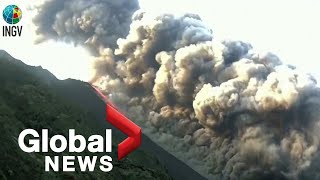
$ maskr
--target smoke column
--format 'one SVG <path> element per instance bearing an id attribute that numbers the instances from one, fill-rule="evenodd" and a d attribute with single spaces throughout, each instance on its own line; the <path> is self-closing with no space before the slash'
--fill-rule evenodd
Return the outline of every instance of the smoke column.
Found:
<path id="1" fill-rule="evenodd" d="M 38 13 L 33 21 L 37 25 L 37 33 L 43 36 L 36 41 L 41 42 L 50 39 L 60 40 L 86 46 L 95 54 L 99 51 L 100 47 L 110 47 L 115 48 L 117 39 L 126 36 L 131 22 L 131 17 L 134 11 L 136 11 L 139 7 L 138 2 L 134 0 L 66 0 L 46 0 L 45 2 L 37 7 Z"/>
<path id="2" fill-rule="evenodd" d="M 320 179 L 319 169 L 320 117 L 320 92 L 316 85 L 316 81 L 311 75 L 301 73 L 295 67 L 283 64 L 277 56 L 271 53 L 257 53 L 249 43 L 228 40 L 221 42 L 215 41 L 213 32 L 205 26 L 198 15 L 188 14 L 177 17 L 170 14 L 154 16 L 138 11 L 133 14 L 138 6 L 136 1 L 125 0 L 114 2 L 108 0 L 74 1 L 55 1 L 47 1 L 40 8 L 39 15 L 35 20 L 39 33 L 53 39 L 80 44 L 89 48 L 96 57 L 94 66 L 95 72 L 92 82 L 103 90 L 105 94 L 131 118 L 143 128 L 143 132 L 160 145 L 209 179 Z M 97 8 L 106 10 L 98 13 L 90 13 Z M 45 13 L 50 20 L 46 21 L 41 18 Z"/>

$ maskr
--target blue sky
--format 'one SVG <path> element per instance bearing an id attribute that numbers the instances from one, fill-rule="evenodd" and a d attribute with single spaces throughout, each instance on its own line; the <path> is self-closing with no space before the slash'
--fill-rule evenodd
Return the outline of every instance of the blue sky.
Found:
<path id="1" fill-rule="evenodd" d="M 208 26 L 212 28 L 214 33 L 214 37 L 218 39 L 227 39 L 243 40 L 249 42 L 257 49 L 263 51 L 270 51 L 275 53 L 281 57 L 282 61 L 295 65 L 302 70 L 314 74 L 320 81 L 320 54 L 318 49 L 320 40 L 320 25 L 319 21 L 320 13 L 320 2 L 316 0 L 240 0 L 165 0 L 158 1 L 149 0 L 140 0 L 140 6 L 145 10 L 154 13 L 169 12 L 177 14 L 187 12 L 191 12 L 199 14 Z M 33 42 L 35 38 L 34 29 L 31 20 L 33 12 L 28 11 L 26 7 L 42 0 L 35 0 L 26 2 L 19 0 L 2 0 L 0 3 L 0 9 L 2 9 L 8 4 L 17 4 L 23 11 L 23 18 L 21 23 L 24 25 L 23 36 L 19 38 L 6 38 L 0 37 L 0 49 L 4 49 L 16 57 L 31 65 L 40 65 L 54 73 L 58 78 L 63 79 L 70 77 L 84 80 L 88 80 L 90 73 L 90 56 L 83 48 L 55 42 L 50 42 L 39 45 L 34 45 Z M 65 59 L 64 53 L 68 53 L 68 59 Z M 5 23 L 1 17 L 0 24 Z"/>

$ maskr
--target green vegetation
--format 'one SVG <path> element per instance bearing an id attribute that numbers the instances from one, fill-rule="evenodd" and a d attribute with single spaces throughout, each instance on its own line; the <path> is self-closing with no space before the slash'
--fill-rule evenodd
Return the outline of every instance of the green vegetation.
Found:
<path id="1" fill-rule="evenodd" d="M 157 179 L 161 180 L 170 179 L 165 170 L 154 157 L 142 151 L 138 151 L 131 155 L 123 161 L 116 161 L 116 147 L 113 148 L 113 153 L 109 154 L 113 159 L 114 168 L 111 172 L 107 173 L 100 171 L 97 166 L 95 172 L 80 172 L 79 167 L 76 172 L 44 172 L 44 155 L 54 156 L 57 155 L 61 156 L 69 153 L 58 154 L 50 152 L 48 153 L 25 153 L 19 147 L 17 139 L 21 131 L 28 128 L 36 129 L 40 134 L 41 129 L 49 129 L 49 135 L 61 134 L 66 136 L 69 129 L 76 129 L 76 134 L 81 134 L 87 137 L 93 134 L 100 134 L 104 135 L 104 128 L 92 122 L 93 116 L 88 112 L 62 98 L 53 90 L 47 85 L 38 73 L 36 67 L 30 67 L 0 51 L 0 151 L 0 179 L 84 179 L 114 179 L 118 180 L 125 179 L 144 179 Z M 83 156 L 87 154 L 93 156 L 87 152 L 72 155 Z"/>

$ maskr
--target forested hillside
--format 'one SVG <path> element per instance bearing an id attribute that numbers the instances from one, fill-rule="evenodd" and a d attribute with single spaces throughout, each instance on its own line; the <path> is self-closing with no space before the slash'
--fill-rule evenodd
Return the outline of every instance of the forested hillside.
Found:
<path id="1" fill-rule="evenodd" d="M 171 179 L 167 173 L 167 170 L 151 155 L 139 150 L 124 160 L 120 162 L 116 160 L 116 146 L 113 147 L 113 154 L 107 154 L 112 156 L 114 168 L 111 172 L 107 173 L 102 172 L 98 168 L 93 172 L 80 172 L 79 167 L 75 173 L 63 172 L 56 173 L 52 172 L 48 173 L 44 171 L 44 156 L 47 155 L 53 156 L 58 155 L 62 156 L 68 154 L 67 151 L 61 154 L 53 153 L 25 153 L 20 149 L 17 141 L 19 135 L 22 130 L 29 128 L 35 129 L 40 133 L 42 129 L 49 129 L 49 136 L 57 134 L 61 134 L 67 137 L 69 129 L 75 129 L 77 134 L 81 134 L 87 137 L 93 134 L 99 134 L 103 135 L 105 127 L 93 121 L 95 118 L 92 113 L 62 97 L 57 91 L 52 89 L 50 83 L 57 81 L 53 75 L 48 72 L 44 79 L 41 73 L 47 72 L 39 67 L 30 67 L 13 58 L 4 51 L 0 51 L 0 150 L 0 179 L 114 179 L 118 180 L 125 179 Z M 71 155 L 84 156 L 85 154 L 92 155 L 84 152 L 79 154 L 73 154 Z M 113 138 L 120 139 L 115 133 Z M 100 156 L 103 154 L 93 154 Z"/>

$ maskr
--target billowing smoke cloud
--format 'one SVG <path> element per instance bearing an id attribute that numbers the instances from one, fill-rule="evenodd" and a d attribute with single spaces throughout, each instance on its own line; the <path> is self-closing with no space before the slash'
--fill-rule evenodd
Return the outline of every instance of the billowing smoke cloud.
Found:
<path id="1" fill-rule="evenodd" d="M 47 0 L 37 8 L 39 14 L 35 17 L 34 22 L 38 26 L 37 33 L 43 36 L 38 41 L 43 41 L 48 39 L 63 40 L 67 42 L 71 42 L 89 47 L 95 53 L 101 47 L 110 47 L 115 48 L 117 39 L 126 36 L 131 22 L 131 16 L 139 7 L 137 0 L 66 0 Z"/>
<path id="2" fill-rule="evenodd" d="M 139 11 L 132 16 L 132 21 L 127 36 L 117 40 L 117 48 L 110 44 L 109 39 L 99 34 L 99 54 L 96 58 L 94 69 L 96 73 L 92 82 L 102 88 L 112 101 L 125 111 L 130 118 L 143 127 L 143 132 L 166 149 L 208 178 L 213 179 L 313 179 L 319 176 L 319 152 L 320 134 L 318 130 L 320 126 L 320 92 L 313 77 L 307 74 L 300 73 L 298 69 L 288 65 L 283 64 L 277 56 L 271 53 L 257 53 L 250 44 L 239 41 L 227 41 L 219 42 L 215 41 L 212 31 L 203 24 L 199 16 L 192 14 L 188 14 L 178 17 L 168 14 L 154 17 Z M 54 38 L 62 39 L 68 36 L 75 42 L 81 42 L 89 37 L 96 35 L 94 29 L 99 27 L 101 22 L 106 26 L 110 18 L 107 11 L 105 19 L 95 19 L 95 15 L 89 15 L 88 19 L 94 19 L 99 24 L 90 24 L 91 30 L 73 34 L 69 32 L 57 33 L 52 33 Z M 66 19 L 72 19 L 85 11 L 74 8 L 72 14 L 63 14 L 64 19 L 58 19 L 59 15 L 54 16 L 55 24 L 64 24 L 63 29 L 68 29 L 66 25 Z M 38 26 L 43 32 L 47 31 L 45 23 L 38 20 Z M 69 10 L 72 6 L 65 2 L 63 7 Z M 44 4 L 45 8 L 50 9 L 51 4 Z M 118 28 L 111 25 L 107 28 Z M 66 11 L 60 8 L 58 12 Z M 91 9 L 94 5 L 85 8 Z"/>

